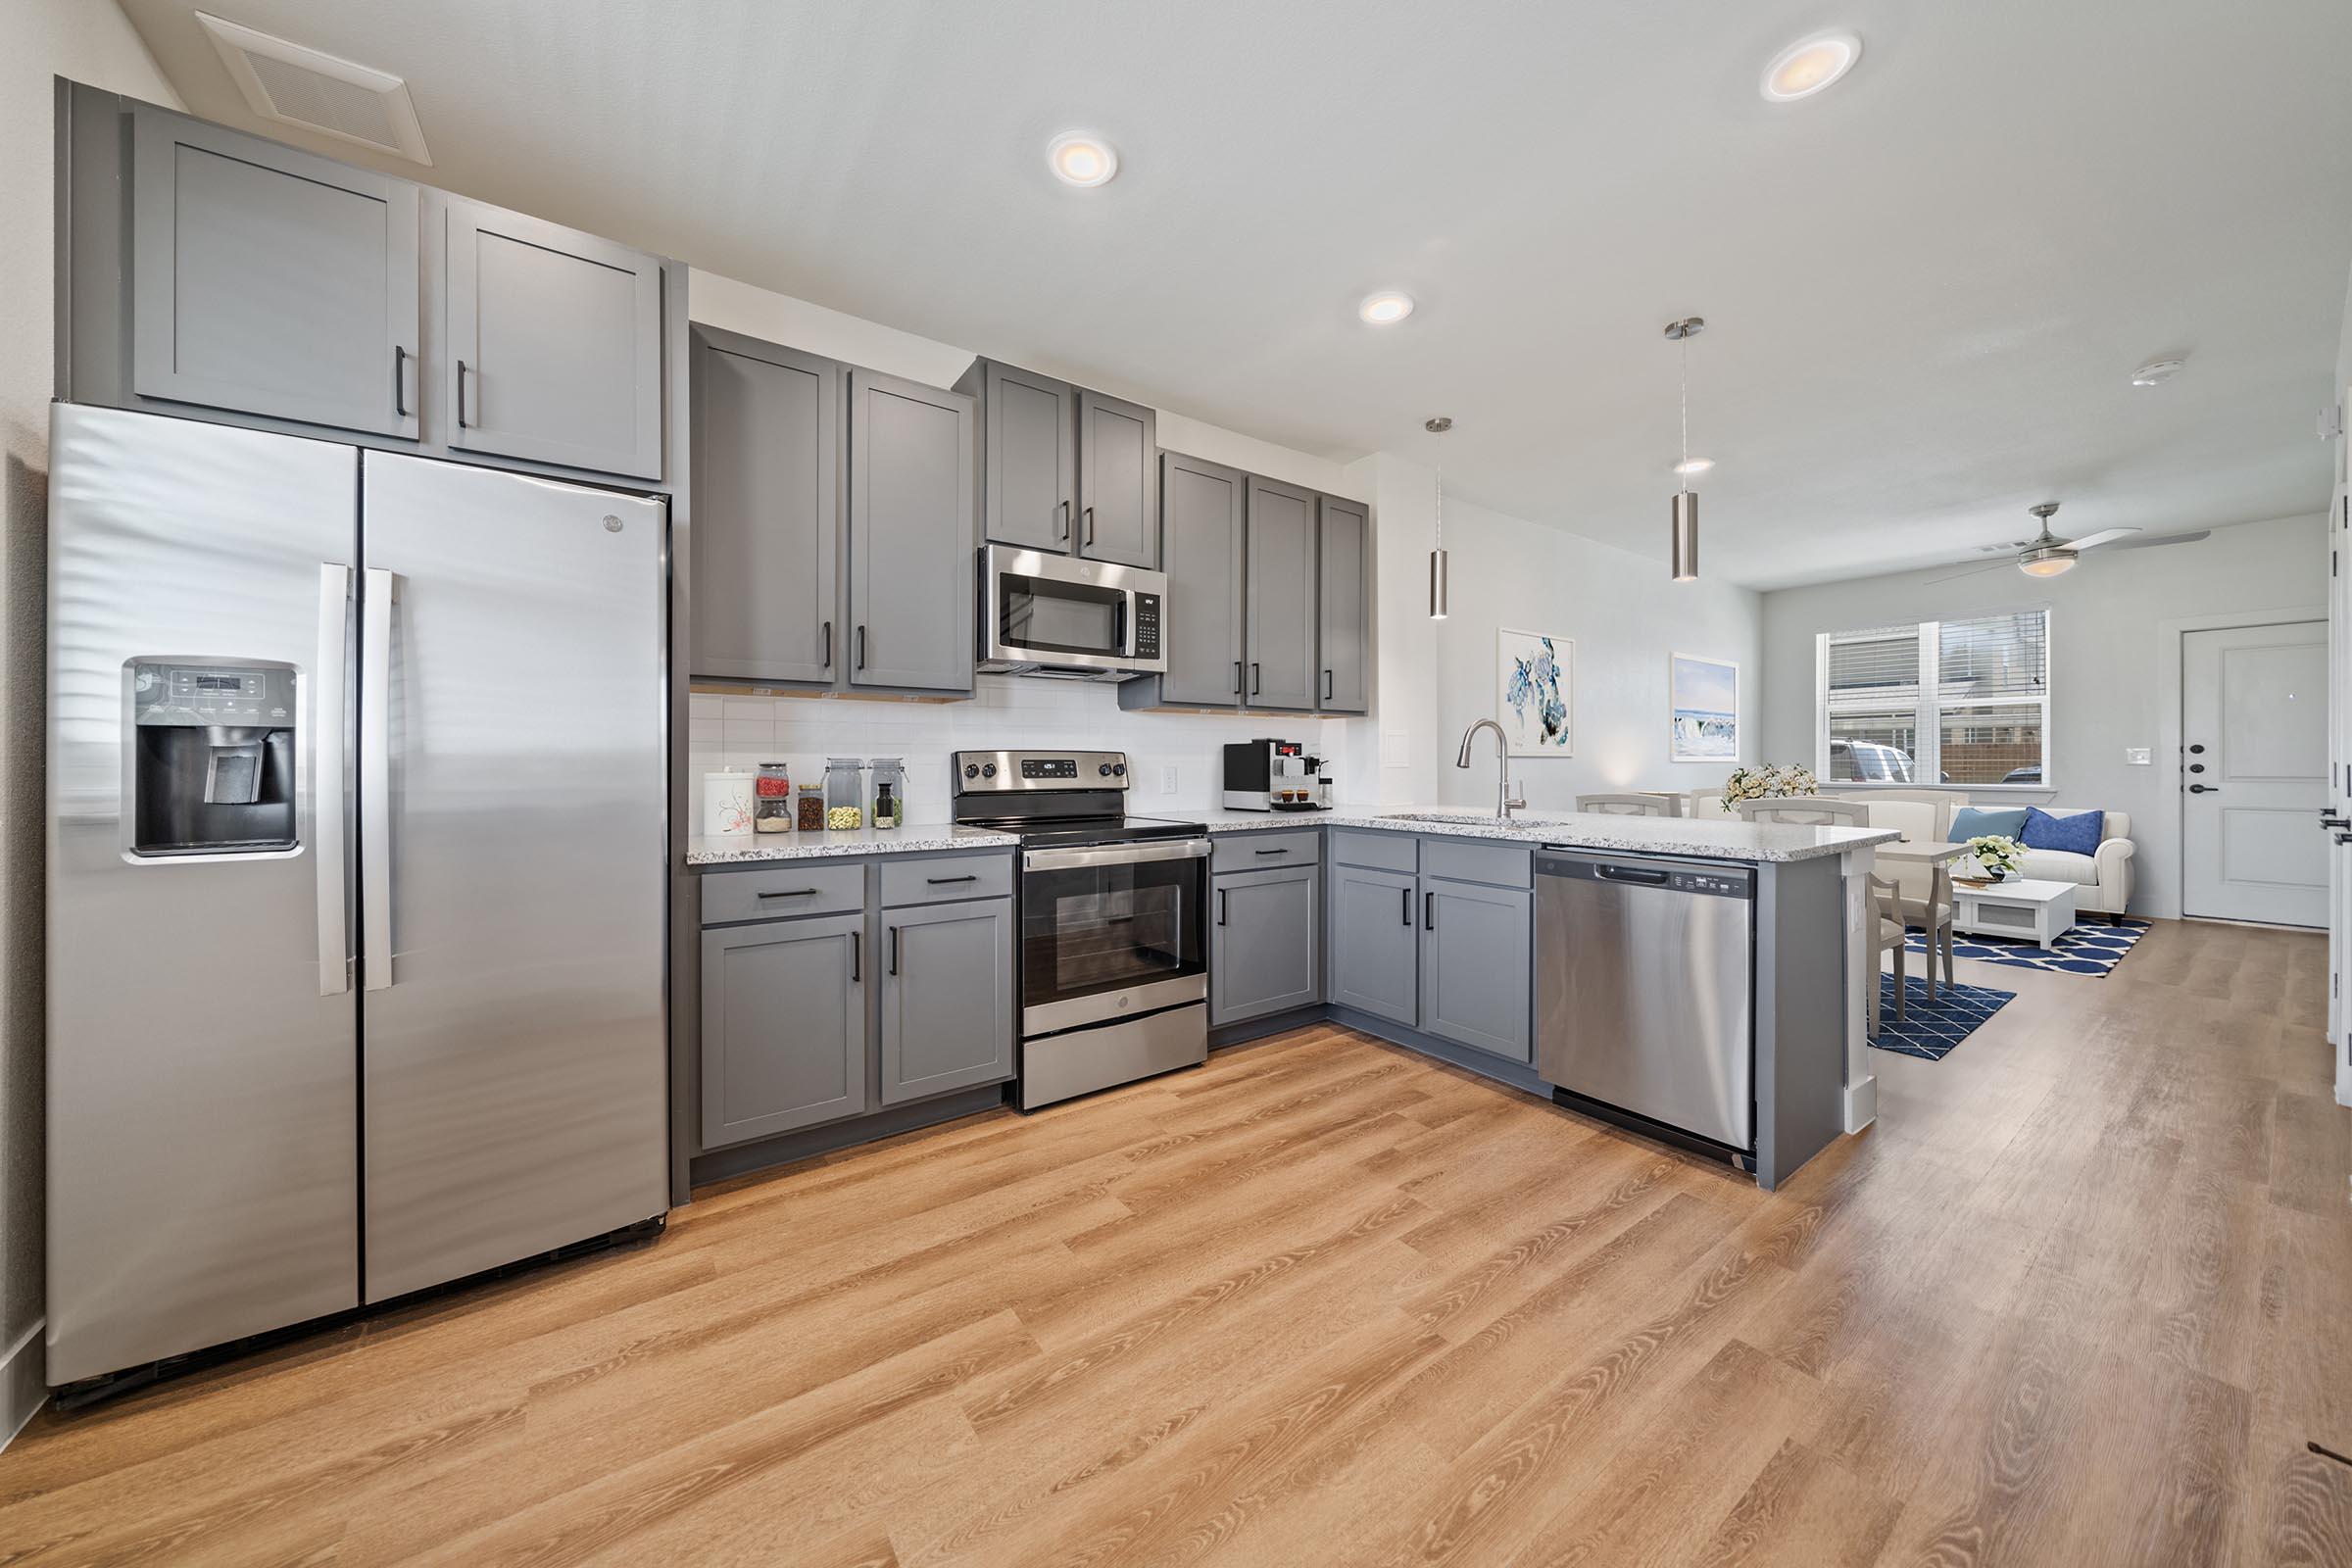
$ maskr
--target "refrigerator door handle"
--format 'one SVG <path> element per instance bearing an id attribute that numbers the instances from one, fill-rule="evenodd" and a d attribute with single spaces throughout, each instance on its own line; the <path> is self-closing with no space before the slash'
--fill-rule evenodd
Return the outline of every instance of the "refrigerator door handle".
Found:
<path id="1" fill-rule="evenodd" d="M 346 705 L 349 677 L 346 656 L 351 589 L 351 567 L 337 563 L 320 563 L 317 662 L 314 668 L 312 844 L 316 889 L 319 996 L 340 995 L 349 989 L 350 951 L 346 909 L 345 756 Z"/>
<path id="2" fill-rule="evenodd" d="M 383 568 L 368 568 L 365 573 L 361 660 L 360 798 L 364 984 L 368 991 L 387 989 L 392 983 L 392 832 L 390 816 L 389 715 L 392 609 L 397 593 L 395 574 Z"/>

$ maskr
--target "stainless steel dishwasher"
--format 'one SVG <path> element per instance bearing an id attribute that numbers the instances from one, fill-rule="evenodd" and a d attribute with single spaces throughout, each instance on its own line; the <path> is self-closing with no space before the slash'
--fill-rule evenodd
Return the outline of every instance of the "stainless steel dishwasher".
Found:
<path id="1" fill-rule="evenodd" d="M 1746 1160 L 1755 1152 L 1752 1019 L 1755 872 L 1750 866 L 1654 857 L 1612 856 L 1545 849 L 1536 856 L 1537 1068 L 1564 1103 L 1580 1104 L 1643 1130 L 1675 1136 Z"/>

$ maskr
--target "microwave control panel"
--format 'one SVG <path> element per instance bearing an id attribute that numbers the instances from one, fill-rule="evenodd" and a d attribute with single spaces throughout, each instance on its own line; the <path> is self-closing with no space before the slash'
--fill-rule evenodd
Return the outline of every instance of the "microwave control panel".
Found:
<path id="1" fill-rule="evenodd" d="M 1134 657 L 1147 660 L 1160 659 L 1161 635 L 1161 595 L 1139 591 L 1134 595 L 1135 614 L 1135 640 Z"/>

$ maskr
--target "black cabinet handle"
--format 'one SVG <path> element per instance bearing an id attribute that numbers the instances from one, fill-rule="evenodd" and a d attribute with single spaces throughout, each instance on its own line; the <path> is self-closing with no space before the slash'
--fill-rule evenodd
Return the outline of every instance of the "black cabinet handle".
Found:
<path id="1" fill-rule="evenodd" d="M 975 882 L 977 878 L 976 873 L 951 877 L 931 877 L 926 879 L 929 884 L 934 886 Z"/>
<path id="2" fill-rule="evenodd" d="M 855 667 L 859 670 L 866 668 L 866 627 L 861 623 L 856 627 L 856 645 Z"/>
<path id="3" fill-rule="evenodd" d="M 458 426 L 462 429 L 468 427 L 466 399 L 466 384 L 467 369 L 466 362 L 461 359 L 456 362 L 457 378 L 456 416 Z"/>
<path id="4" fill-rule="evenodd" d="M 1243 669 L 1243 662 L 1237 659 L 1234 662 L 1235 677 L 1234 682 L 1234 692 L 1238 695 L 1243 694 L 1244 690 Z"/>
<path id="5" fill-rule="evenodd" d="M 1262 665 L 1254 661 L 1250 665 L 1250 695 L 1257 695 L 1262 693 Z"/>
<path id="6" fill-rule="evenodd" d="M 1216 925 L 1223 926 L 1227 924 L 1226 914 L 1228 890 L 1220 888 L 1217 892 L 1217 906 Z"/>
<path id="7" fill-rule="evenodd" d="M 2352 828 L 2352 818 L 2342 817 L 2323 808 L 2320 813 L 2320 822 L 2323 827 L 2328 829 L 2339 829 Z"/>
<path id="8" fill-rule="evenodd" d="M 1335 692 L 1334 673 L 1329 667 L 1323 671 L 1324 683 L 1324 697 L 1327 701 L 1335 699 Z"/>
<path id="9" fill-rule="evenodd" d="M 1424 930 L 1434 931 L 1434 892 L 1424 892 L 1424 917 L 1423 926 Z"/>
<path id="10" fill-rule="evenodd" d="M 1412 888 L 1407 886 L 1400 888 L 1400 924 L 1407 929 L 1412 925 L 1411 914 Z"/>
<path id="11" fill-rule="evenodd" d="M 833 662 L 833 631 L 832 622 L 828 619 L 822 623 L 822 659 L 820 667 L 830 669 Z"/>
<path id="12" fill-rule="evenodd" d="M 892 976 L 899 974 L 899 927 L 893 926 L 888 928 L 890 940 L 887 973 Z"/>
<path id="13" fill-rule="evenodd" d="M 1090 548 L 1095 543 L 1095 509 L 1090 506 L 1084 509 L 1084 544 Z"/>
<path id="14" fill-rule="evenodd" d="M 1057 504 L 1058 517 L 1057 537 L 1066 540 L 1070 536 L 1070 502 L 1065 498 Z"/>
<path id="15" fill-rule="evenodd" d="M 1261 849 L 1254 852 L 1257 856 L 1263 857 L 1268 856 L 1287 856 L 1291 851 L 1287 848 L 1277 848 L 1275 849 Z"/>
<path id="16" fill-rule="evenodd" d="M 760 900 L 794 898 L 813 895 L 820 891 L 814 887 L 759 893 L 756 897 Z"/>
<path id="17" fill-rule="evenodd" d="M 851 979 L 854 984 L 861 981 L 861 933 L 854 930 L 850 933 L 853 944 L 853 967 Z"/>
<path id="18" fill-rule="evenodd" d="M 409 413 L 405 406 L 405 346 L 396 344 L 393 379 L 394 387 L 394 401 L 396 416 L 407 417 Z"/>

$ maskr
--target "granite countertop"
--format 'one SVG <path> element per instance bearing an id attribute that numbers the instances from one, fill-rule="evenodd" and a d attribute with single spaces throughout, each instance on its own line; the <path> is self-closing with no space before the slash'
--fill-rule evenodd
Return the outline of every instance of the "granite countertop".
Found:
<path id="1" fill-rule="evenodd" d="M 689 837 L 684 863 L 693 868 L 824 858 L 1016 847 L 1019 839 L 1008 833 L 940 823 L 914 824 L 895 829 L 861 829 L 808 833 L 800 832 Z"/>
<path id="2" fill-rule="evenodd" d="M 1328 810 L 1294 812 L 1212 809 L 1198 813 L 1210 833 L 1323 826 L 1454 836 L 1585 849 L 1786 863 L 1833 855 L 1899 839 L 1897 830 L 1750 822 L 1721 818 L 1643 817 L 1617 814 L 1518 812 L 1506 824 L 1490 813 L 1455 808 L 1342 808 Z"/>

